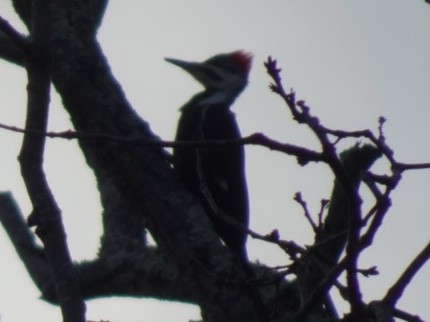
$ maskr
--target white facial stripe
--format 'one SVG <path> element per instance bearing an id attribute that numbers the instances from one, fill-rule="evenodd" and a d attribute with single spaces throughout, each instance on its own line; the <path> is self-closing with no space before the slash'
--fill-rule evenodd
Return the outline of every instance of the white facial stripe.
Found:
<path id="1" fill-rule="evenodd" d="M 200 102 L 201 105 L 209 105 L 221 103 L 228 102 L 232 99 L 232 95 L 228 95 L 230 94 L 226 91 L 220 91 L 216 92 L 211 96 L 205 99 Z"/>

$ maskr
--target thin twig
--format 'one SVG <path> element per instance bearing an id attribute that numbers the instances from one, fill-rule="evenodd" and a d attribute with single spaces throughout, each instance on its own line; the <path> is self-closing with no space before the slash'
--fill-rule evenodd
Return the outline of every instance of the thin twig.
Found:
<path id="1" fill-rule="evenodd" d="M 430 241 L 425 247 L 416 257 L 410 264 L 393 286 L 389 289 L 387 293 L 383 299 L 383 302 L 393 307 L 395 306 L 397 302 L 401 297 L 404 291 L 418 271 L 419 271 L 430 258 Z"/>
<path id="2" fill-rule="evenodd" d="M 312 217 L 307 207 L 307 204 L 305 200 L 304 201 L 300 192 L 296 192 L 296 193 L 293 199 L 299 204 L 300 204 L 304 212 L 304 215 L 306 219 L 307 219 L 313 230 L 316 233 L 318 229 L 318 227 L 312 218 Z"/>
<path id="3" fill-rule="evenodd" d="M 269 86 L 273 91 L 283 98 L 290 110 L 294 118 L 298 123 L 305 124 L 311 129 L 320 142 L 325 161 L 331 169 L 342 188 L 348 201 L 349 211 L 349 223 L 348 240 L 346 248 L 347 258 L 347 280 L 352 313 L 362 310 L 363 302 L 357 275 L 357 264 L 360 251 L 359 242 L 361 226 L 361 214 L 360 207 L 361 201 L 357 192 L 337 155 L 335 145 L 329 141 L 329 134 L 336 135 L 335 131 L 331 131 L 320 124 L 319 119 L 310 113 L 310 107 L 306 105 L 304 101 L 300 100 L 296 102 L 294 91 L 287 95 L 282 84 L 280 74 L 281 69 L 277 67 L 277 62 L 270 57 L 265 64 L 268 73 L 272 78 L 274 82 Z M 337 136 L 341 136 L 341 132 Z"/>
<path id="4" fill-rule="evenodd" d="M 60 132 L 42 132 L 37 130 L 25 129 L 0 123 L 0 128 L 20 133 L 29 134 L 51 138 L 60 138 L 69 140 L 73 139 L 86 140 L 93 140 L 117 143 L 124 143 L 150 147 L 173 147 L 192 148 L 228 145 L 257 145 L 266 147 L 273 151 L 277 151 L 298 157 L 299 164 L 304 165 L 310 161 L 319 162 L 324 160 L 323 156 L 319 153 L 302 147 L 289 144 L 285 144 L 272 139 L 261 133 L 255 133 L 243 138 L 224 140 L 208 140 L 186 141 L 166 141 L 150 139 L 141 136 L 135 137 L 124 137 L 108 134 L 69 130 Z"/>

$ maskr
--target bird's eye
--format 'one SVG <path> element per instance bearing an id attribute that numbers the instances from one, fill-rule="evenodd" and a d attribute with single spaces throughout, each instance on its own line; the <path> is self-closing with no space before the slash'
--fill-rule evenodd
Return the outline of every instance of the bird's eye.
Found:
<path id="1" fill-rule="evenodd" d="M 237 69 L 236 67 L 229 64 L 223 64 L 223 65 L 219 67 L 224 70 L 229 72 L 229 73 L 233 74 L 237 73 Z"/>
<path id="2" fill-rule="evenodd" d="M 206 68 L 205 67 L 204 72 L 207 76 L 215 81 L 221 81 L 222 79 L 217 73 L 210 68 Z"/>
<path id="3" fill-rule="evenodd" d="M 213 62 L 212 65 L 224 71 L 226 71 L 232 74 L 235 74 L 237 71 L 237 67 L 229 63 L 223 62 L 219 61 L 221 62 Z"/>

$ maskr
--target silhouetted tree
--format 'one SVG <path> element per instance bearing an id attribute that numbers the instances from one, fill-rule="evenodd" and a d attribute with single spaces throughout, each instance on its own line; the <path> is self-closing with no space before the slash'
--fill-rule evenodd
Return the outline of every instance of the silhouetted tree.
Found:
<path id="1" fill-rule="evenodd" d="M 180 142 L 162 142 L 149 128 L 147 123 L 134 111 L 111 72 L 96 38 L 96 31 L 102 19 L 107 2 L 103 0 L 77 1 L 13 0 L 16 11 L 29 30 L 29 36 L 20 35 L 5 19 L 0 20 L 0 57 L 26 69 L 28 77 L 28 103 L 25 129 L 2 127 L 25 133 L 19 160 L 23 176 L 33 207 L 32 213 L 25 221 L 10 192 L 0 194 L 0 219 L 30 275 L 46 301 L 60 304 L 65 321 L 85 321 L 85 299 L 115 295 L 151 297 L 195 304 L 201 307 L 203 321 L 361 321 L 393 321 L 394 317 L 409 321 L 422 321 L 417 317 L 397 309 L 396 304 L 413 276 L 430 256 L 430 244 L 421 252 L 383 298 L 367 303 L 362 298 L 358 276 L 376 274 L 375 268 L 359 269 L 357 261 L 363 249 L 370 246 L 390 206 L 390 198 L 404 171 L 421 168 L 430 168 L 429 164 L 405 164 L 397 161 L 384 138 L 382 117 L 377 135 L 368 130 L 352 132 L 330 129 L 321 124 L 304 101 L 296 100 L 296 93 L 284 91 L 276 61 L 269 58 L 265 64 L 273 83 L 270 88 L 282 98 L 296 121 L 308 127 L 320 141 L 321 151 L 274 141 L 260 133 L 232 141 Z M 170 155 L 163 148 L 168 146 L 221 147 L 230 144 L 257 144 L 293 156 L 304 166 L 311 162 L 325 163 L 333 173 L 335 180 L 330 201 L 322 201 L 321 210 L 315 222 L 299 192 L 295 197 L 316 234 L 313 246 L 303 247 L 291 241 L 282 240 L 276 231 L 266 235 L 261 235 L 227 219 L 229 225 L 283 249 L 291 259 L 289 265 L 275 270 L 253 262 L 253 275 L 246 274 L 212 228 L 204 207 L 175 177 L 170 162 Z M 73 263 L 68 251 L 61 215 L 44 175 L 43 166 L 44 143 L 47 136 L 77 139 L 82 152 L 97 181 L 103 208 L 103 231 L 99 256 L 90 262 Z M 61 96 L 64 107 L 70 117 L 76 132 L 46 133 L 51 83 Z M 338 287 L 350 306 L 350 312 L 344 317 L 339 317 L 328 293 L 333 286 Z M 373 174 L 369 170 L 374 161 L 382 156 L 391 164 L 391 172 L 383 175 Z M 374 204 L 368 209 L 363 209 L 359 187 L 364 182 L 373 194 Z M 346 138 L 359 138 L 364 141 L 339 154 L 336 149 L 337 143 Z M 43 248 L 36 245 L 34 235 L 27 226 L 36 226 L 36 234 L 43 243 Z M 150 231 L 157 246 L 148 245 L 143 231 Z M 346 285 L 341 285 L 338 277 L 346 272 Z"/>

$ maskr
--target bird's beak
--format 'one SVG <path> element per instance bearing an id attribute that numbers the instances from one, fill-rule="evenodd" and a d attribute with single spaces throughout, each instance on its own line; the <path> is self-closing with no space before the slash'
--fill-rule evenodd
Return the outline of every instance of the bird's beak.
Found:
<path id="1" fill-rule="evenodd" d="M 198 63 L 191 62 L 185 61 L 180 60 L 171 58 L 165 58 L 165 62 L 166 61 L 175 65 L 182 68 L 192 74 L 196 70 L 200 64 Z"/>
<path id="2" fill-rule="evenodd" d="M 189 73 L 191 75 L 198 81 L 204 85 L 206 82 L 207 75 L 206 75 L 204 66 L 202 63 L 196 62 L 191 62 L 170 58 L 165 58 L 166 61 L 183 69 Z"/>

